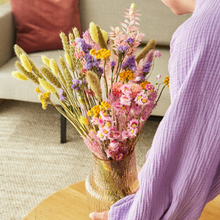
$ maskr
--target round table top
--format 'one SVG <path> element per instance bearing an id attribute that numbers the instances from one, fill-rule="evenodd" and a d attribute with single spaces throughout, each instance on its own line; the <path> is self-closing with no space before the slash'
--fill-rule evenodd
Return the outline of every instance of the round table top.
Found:
<path id="1" fill-rule="evenodd" d="M 41 202 L 32 210 L 31 210 L 23 220 L 89 220 L 89 210 L 87 202 L 86 192 L 85 185 L 85 180 L 80 182 L 76 183 L 65 188 L 53 194 Z M 220 195 L 213 200 L 207 204 L 199 220 L 220 220 Z"/>

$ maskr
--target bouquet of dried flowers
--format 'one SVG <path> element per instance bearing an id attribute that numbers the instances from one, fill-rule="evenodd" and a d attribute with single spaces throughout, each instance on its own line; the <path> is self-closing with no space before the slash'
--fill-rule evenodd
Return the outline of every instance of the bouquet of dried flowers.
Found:
<path id="1" fill-rule="evenodd" d="M 16 63 L 16 67 L 20 70 L 12 72 L 13 76 L 21 80 L 30 80 L 39 86 L 35 90 L 39 95 L 39 99 L 42 103 L 43 110 L 47 108 L 48 103 L 52 104 L 62 115 L 68 119 L 81 135 L 87 147 L 98 157 L 102 159 L 120 160 L 130 153 L 134 148 L 141 134 L 142 127 L 156 106 L 163 90 L 169 83 L 169 76 L 163 82 L 152 85 L 149 79 L 152 73 L 154 60 L 162 55 L 154 49 L 156 44 L 154 39 L 149 42 L 137 56 L 135 54 L 144 34 L 139 31 L 138 25 L 139 15 L 133 3 L 125 14 L 125 19 L 120 28 L 111 27 L 111 31 L 109 35 L 97 25 L 91 22 L 88 30 L 83 33 L 83 37 L 81 38 L 77 29 L 73 28 L 73 34 L 69 33 L 69 40 L 64 33 L 60 34 L 65 54 L 59 58 L 59 66 L 56 61 L 45 56 L 42 56 L 42 61 L 46 65 L 38 70 L 26 53 L 17 45 L 14 46 L 15 52 L 20 61 Z M 59 104 L 53 101 L 51 95 L 53 95 L 59 102 Z M 159 81 L 160 74 L 156 77 Z M 158 88 L 163 84 L 163 89 Z"/>

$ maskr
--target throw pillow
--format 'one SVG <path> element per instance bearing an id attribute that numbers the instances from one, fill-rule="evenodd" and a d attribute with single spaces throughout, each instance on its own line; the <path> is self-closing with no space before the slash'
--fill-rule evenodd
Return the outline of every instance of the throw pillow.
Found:
<path id="1" fill-rule="evenodd" d="M 67 35 L 72 32 L 72 28 L 77 27 L 81 34 L 80 17 L 78 6 L 78 0 L 14 0 L 10 0 L 12 10 L 14 18 L 14 23 L 16 31 L 16 44 L 22 48 L 28 53 L 39 51 L 61 49 L 62 45 L 61 40 L 59 35 L 61 31 Z"/>

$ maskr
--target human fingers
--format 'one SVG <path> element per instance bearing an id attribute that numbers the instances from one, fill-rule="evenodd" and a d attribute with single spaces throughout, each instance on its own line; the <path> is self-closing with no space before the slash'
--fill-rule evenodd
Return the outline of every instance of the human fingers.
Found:
<path id="1" fill-rule="evenodd" d="M 104 211 L 106 212 L 96 212 L 90 213 L 89 217 L 93 220 L 108 220 L 108 217 L 109 211 Z"/>

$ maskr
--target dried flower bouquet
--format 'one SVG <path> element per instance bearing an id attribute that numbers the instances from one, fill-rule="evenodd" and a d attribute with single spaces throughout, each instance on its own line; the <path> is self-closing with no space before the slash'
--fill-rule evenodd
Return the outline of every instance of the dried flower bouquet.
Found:
<path id="1" fill-rule="evenodd" d="M 81 135 L 84 140 L 87 147 L 99 158 L 113 160 L 121 160 L 133 150 L 140 136 L 142 128 L 144 124 L 156 106 L 163 90 L 169 83 L 169 76 L 163 82 L 152 85 L 149 79 L 152 73 L 154 60 L 161 56 L 160 52 L 154 50 L 156 44 L 154 39 L 149 42 L 137 56 L 135 54 L 144 34 L 139 31 L 138 25 L 139 15 L 133 3 L 125 14 L 125 19 L 120 28 L 111 27 L 111 32 L 108 34 L 98 26 L 91 22 L 89 29 L 83 33 L 83 37 L 81 39 L 78 31 L 75 27 L 68 37 L 63 33 L 60 34 L 65 54 L 59 58 L 59 64 L 53 59 L 42 56 L 42 61 L 46 65 L 38 70 L 25 52 L 17 45 L 14 46 L 15 52 L 20 61 L 16 63 L 16 67 L 20 70 L 12 72 L 13 76 L 21 80 L 30 80 L 39 86 L 35 90 L 39 95 L 39 100 L 41 100 L 43 109 L 47 108 L 48 103 L 52 104 L 61 114 L 68 119 Z M 52 99 L 51 94 L 58 100 L 60 105 L 56 104 Z M 160 74 L 156 77 L 159 81 Z M 163 83 L 163 89 L 159 88 Z"/>

